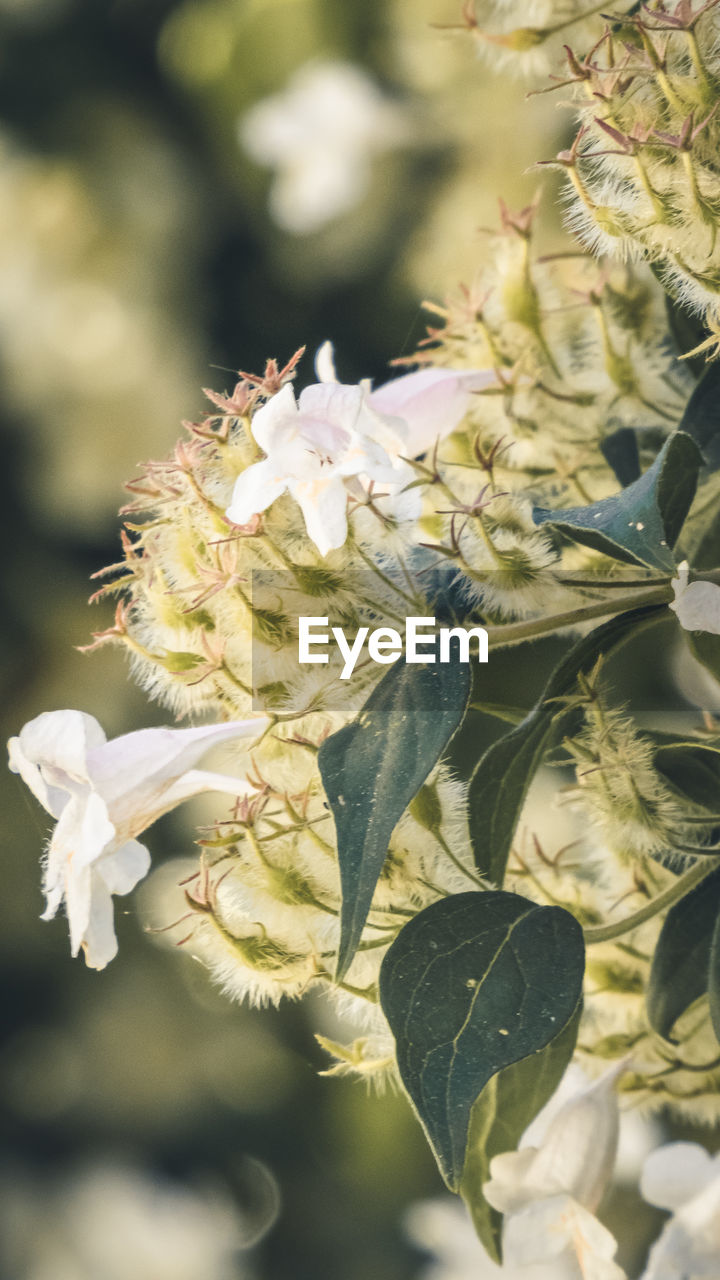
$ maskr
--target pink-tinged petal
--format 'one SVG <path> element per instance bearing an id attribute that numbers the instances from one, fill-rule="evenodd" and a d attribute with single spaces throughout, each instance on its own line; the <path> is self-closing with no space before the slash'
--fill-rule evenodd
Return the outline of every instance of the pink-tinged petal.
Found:
<path id="1" fill-rule="evenodd" d="M 325 428 L 326 438 L 319 434 L 318 441 L 319 446 L 325 445 L 333 454 L 337 449 L 339 444 L 347 443 L 347 438 L 354 429 L 365 399 L 365 394 L 359 386 L 336 383 L 317 383 L 309 386 L 301 392 L 298 403 L 299 415 L 302 423 L 309 422 Z M 342 434 L 339 438 L 338 431 Z"/>
<path id="2" fill-rule="evenodd" d="M 323 556 L 327 555 L 329 551 L 344 545 L 347 537 L 347 506 L 348 494 L 341 479 L 331 477 L 325 482 L 308 483 L 304 481 L 293 483 L 291 491 L 302 511 L 308 535 Z"/>
<path id="3" fill-rule="evenodd" d="M 606 1072 L 601 1078 L 564 1104 L 552 1120 L 534 1162 L 529 1176 L 537 1186 L 569 1192 L 580 1204 L 591 1210 L 596 1208 L 612 1175 L 617 1153 L 619 1134 L 619 1111 L 615 1088 L 617 1077 L 626 1069 L 624 1062 Z"/>
<path id="4" fill-rule="evenodd" d="M 252 435 L 266 454 L 271 454 L 277 446 L 281 445 L 288 433 L 294 431 L 297 425 L 298 411 L 293 388 L 290 383 L 286 383 L 282 388 L 255 412 L 252 419 Z"/>
<path id="5" fill-rule="evenodd" d="M 720 1171 L 707 1151 L 697 1143 L 677 1142 L 664 1145 L 651 1153 L 645 1162 L 640 1185 L 641 1193 L 644 1199 L 662 1209 L 676 1211 L 703 1191 L 714 1176 L 720 1177 Z"/>
<path id="6" fill-rule="evenodd" d="M 430 449 L 438 438 L 442 438 L 455 430 L 468 410 L 473 392 L 482 390 L 496 382 L 496 375 L 490 370 L 463 371 L 432 368 L 427 368 L 395 379 L 374 390 L 369 397 L 370 406 L 380 413 L 402 418 L 407 423 L 408 433 L 406 446 L 407 456 L 414 457 Z"/>
<path id="7" fill-rule="evenodd" d="M 279 459 L 268 458 L 249 466 L 236 480 L 230 504 L 225 512 L 226 518 L 232 523 L 240 526 L 247 525 L 252 517 L 266 510 L 285 491 L 287 484 L 286 472 Z"/>
<path id="8" fill-rule="evenodd" d="M 111 894 L 124 895 L 132 891 L 140 880 L 148 874 L 151 864 L 151 858 L 148 849 L 140 842 L 131 840 L 106 855 L 95 864 L 94 870 L 104 883 Z"/>
<path id="9" fill-rule="evenodd" d="M 336 383 L 338 380 L 336 372 L 334 357 L 334 345 L 329 341 L 325 341 L 318 349 L 315 356 L 314 367 L 317 378 L 320 383 Z"/>

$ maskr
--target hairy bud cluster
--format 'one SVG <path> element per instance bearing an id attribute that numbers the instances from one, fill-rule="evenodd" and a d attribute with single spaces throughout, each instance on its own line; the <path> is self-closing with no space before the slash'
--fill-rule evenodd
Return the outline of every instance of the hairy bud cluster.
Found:
<path id="1" fill-rule="evenodd" d="M 720 213 L 720 180 L 717 163 L 720 129 L 717 111 L 718 43 L 720 15 L 716 0 L 699 5 L 680 0 L 675 3 L 655 3 L 617 19 L 593 48 L 582 56 L 569 52 L 570 80 L 581 94 L 580 129 L 571 148 L 551 162 L 565 173 L 571 190 L 570 225 L 589 248 L 626 260 L 642 258 L 651 262 L 672 294 L 713 326 L 720 317 L 720 247 L 717 230 Z"/>
<path id="2" fill-rule="evenodd" d="M 653 457 L 659 440 L 677 421 L 693 384 L 690 372 L 677 360 L 678 352 L 669 331 L 663 292 L 646 267 L 610 267 L 580 253 L 540 259 L 531 251 L 535 204 L 515 215 L 501 205 L 502 230 L 490 236 L 475 283 L 437 309 L 442 325 L 431 327 L 418 357 L 437 364 L 476 366 L 488 363 L 498 369 L 501 386 L 479 393 L 472 419 L 474 431 L 456 435 L 441 452 L 452 464 L 452 482 L 467 494 L 477 479 L 469 467 L 483 465 L 486 479 L 504 491 L 527 487 L 544 506 L 584 504 L 617 489 L 617 482 L 603 452 L 604 441 L 621 427 L 638 427 L 640 448 Z"/>

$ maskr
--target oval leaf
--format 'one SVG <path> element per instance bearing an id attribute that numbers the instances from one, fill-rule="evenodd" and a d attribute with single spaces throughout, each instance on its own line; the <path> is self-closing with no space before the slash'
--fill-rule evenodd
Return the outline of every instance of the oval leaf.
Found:
<path id="1" fill-rule="evenodd" d="M 675 1022 L 693 1002 L 708 990 L 711 946 L 720 910 L 720 869 L 712 873 L 670 910 L 663 925 L 653 958 L 646 1000 L 648 1018 L 653 1029 L 666 1039 L 670 1039 L 670 1033 Z"/>
<path id="2" fill-rule="evenodd" d="M 383 960 L 380 976 L 380 1001 L 396 1040 L 399 1071 L 450 1189 L 458 1190 L 463 1175 L 472 1108 L 484 1088 L 498 1072 L 540 1051 L 559 1035 L 573 1016 L 580 1000 L 584 968 L 584 944 L 581 926 L 565 909 L 541 907 L 515 894 L 500 891 L 457 894 L 435 903 L 417 915 L 398 935 Z"/>
<path id="3" fill-rule="evenodd" d="M 687 433 L 677 432 L 668 439 L 650 468 L 640 477 L 617 494 L 585 506 L 553 511 L 537 507 L 532 514 L 537 524 L 551 524 L 576 542 L 589 546 L 623 562 L 670 570 L 675 566 L 671 550 L 675 544 L 695 494 L 702 456 L 695 440 Z"/>
<path id="4" fill-rule="evenodd" d="M 347 972 L 362 934 L 393 829 L 435 765 L 462 720 L 470 693 L 471 673 L 469 664 L 410 665 L 400 660 L 392 666 L 365 703 L 357 720 L 324 741 L 318 754 L 321 778 L 335 820 L 342 893 L 337 980 Z"/>
<path id="5" fill-rule="evenodd" d="M 715 814 L 720 811 L 720 748 L 702 743 L 677 743 L 658 746 L 654 762 L 658 771 L 669 784 L 685 798 Z"/>

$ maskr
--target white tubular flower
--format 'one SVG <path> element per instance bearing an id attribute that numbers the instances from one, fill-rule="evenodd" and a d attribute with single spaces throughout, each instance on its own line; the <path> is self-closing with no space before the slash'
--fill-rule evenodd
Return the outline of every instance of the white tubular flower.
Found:
<path id="1" fill-rule="evenodd" d="M 493 370 L 457 370 L 442 368 L 426 368 L 393 379 L 374 390 L 366 383 L 369 404 L 376 413 L 402 421 L 405 457 L 416 457 L 431 448 L 438 438 L 442 438 L 454 431 L 468 411 L 473 394 L 497 383 L 497 376 Z M 332 383 L 337 381 L 332 343 L 324 342 L 316 354 L 315 369 L 320 382 Z"/>
<path id="2" fill-rule="evenodd" d="M 364 387 L 335 384 L 314 384 L 301 392 L 298 402 L 289 383 L 256 412 L 252 421 L 252 432 L 267 458 L 249 467 L 238 477 L 226 518 L 240 526 L 271 505 L 286 489 L 301 507 L 308 535 L 323 555 L 345 543 L 347 536 L 347 511 L 348 489 L 345 482 L 363 476 L 372 481 L 396 484 L 404 478 L 379 440 L 390 435 L 398 445 L 403 423 L 379 416 L 371 407 Z"/>
<path id="3" fill-rule="evenodd" d="M 73 709 L 43 713 L 30 722 L 9 743 L 10 769 L 20 775 L 43 806 L 58 821 L 50 841 L 44 872 L 45 920 L 53 918 L 64 899 L 69 923 L 72 955 L 82 946 L 88 966 L 103 969 L 117 952 L 111 895 L 129 893 L 150 868 L 149 850 L 134 838 L 181 801 L 207 791 L 220 791 L 237 796 L 250 791 L 247 781 L 193 767 L 209 748 L 233 738 L 255 736 L 270 722 L 265 718 L 185 729 L 158 727 L 127 734 L 109 742 L 96 719 Z"/>
<path id="4" fill-rule="evenodd" d="M 619 1113 L 613 1085 L 624 1063 L 563 1105 L 553 1118 L 541 1144 L 496 1156 L 490 1164 L 491 1180 L 483 1187 L 488 1202 L 506 1216 L 503 1239 L 505 1261 L 507 1266 L 523 1267 L 552 1262 L 559 1280 L 623 1280 L 623 1274 L 613 1260 L 617 1242 L 593 1215 L 613 1171 L 619 1134 Z"/>
<path id="5" fill-rule="evenodd" d="M 720 635 L 720 587 L 709 582 L 688 582 L 689 574 L 689 564 L 685 561 L 678 566 L 678 576 L 672 583 L 675 599 L 669 606 L 675 612 L 682 627 L 689 631 L 703 631 Z"/>
<path id="6" fill-rule="evenodd" d="M 651 1153 L 645 1164 L 641 1181 L 641 1193 L 648 1202 L 673 1213 L 652 1250 L 642 1280 L 707 1280 L 718 1275 L 720 1268 L 720 1155 L 712 1156 L 699 1144 L 678 1142 L 666 1145 Z"/>

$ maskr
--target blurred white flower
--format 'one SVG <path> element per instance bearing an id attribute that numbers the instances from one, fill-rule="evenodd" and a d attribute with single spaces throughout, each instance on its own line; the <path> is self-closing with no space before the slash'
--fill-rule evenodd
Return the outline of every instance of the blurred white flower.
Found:
<path id="1" fill-rule="evenodd" d="M 407 1221 L 412 1240 L 436 1255 L 437 1260 L 421 1272 L 419 1280 L 541 1280 L 626 1280 L 622 1271 L 613 1261 L 617 1242 L 593 1214 L 613 1171 L 618 1139 L 619 1113 L 613 1086 L 622 1067 L 613 1069 L 596 1083 L 569 1093 L 569 1086 L 583 1074 L 570 1067 L 556 1093 L 524 1135 L 519 1150 L 496 1156 L 490 1163 L 491 1180 L 483 1188 L 490 1204 L 504 1214 L 502 1267 L 492 1262 L 474 1235 L 468 1215 L 457 1201 L 437 1201 L 415 1206 Z"/>
<path id="2" fill-rule="evenodd" d="M 17 1280 L 142 1280 L 249 1280 L 251 1274 L 242 1253 L 259 1239 L 272 1224 L 269 1196 L 265 1223 L 248 1222 L 220 1183 L 195 1185 L 158 1176 L 133 1165 L 104 1162 L 62 1172 L 62 1176 L 35 1180 L 20 1170 L 7 1171 L 0 1185 L 0 1262 L 4 1274 Z M 274 1185 L 271 1172 L 254 1160 L 254 1176 Z"/>
<path id="3" fill-rule="evenodd" d="M 58 710 L 35 717 L 8 743 L 10 770 L 19 774 L 57 823 L 49 844 L 44 875 L 45 910 L 42 919 L 51 919 L 65 900 L 73 956 L 82 945 L 88 966 L 101 970 L 117 952 L 111 895 L 129 893 L 150 868 L 149 850 L 134 838 L 181 801 L 207 791 L 221 791 L 237 796 L 247 794 L 250 784 L 232 776 L 195 769 L 196 762 L 212 747 L 233 738 L 257 735 L 269 722 L 263 718 L 185 729 L 161 727 L 136 731 L 108 742 L 100 724 L 92 717 L 76 710 Z"/>
<path id="4" fill-rule="evenodd" d="M 403 455 L 414 458 L 430 449 L 436 442 L 456 429 L 469 409 L 473 394 L 497 383 L 495 370 L 457 370 L 445 368 L 425 368 L 395 378 L 373 390 L 369 381 L 361 383 L 367 389 L 369 406 L 378 414 L 400 420 L 404 425 L 401 435 Z M 324 342 L 316 354 L 315 369 L 320 382 L 337 383 L 332 343 Z"/>
<path id="5" fill-rule="evenodd" d="M 593 1215 L 613 1172 L 619 1136 L 619 1111 L 613 1086 L 624 1063 L 564 1103 L 552 1118 L 541 1143 L 496 1156 L 490 1163 L 491 1180 L 483 1188 L 489 1204 L 506 1215 L 503 1234 L 503 1252 L 506 1266 L 513 1268 L 552 1264 L 557 1280 L 622 1280 L 623 1274 L 613 1260 L 617 1242 Z"/>
<path id="6" fill-rule="evenodd" d="M 711 1280 L 720 1275 L 720 1154 L 713 1157 L 702 1147 L 694 1143 L 679 1142 L 666 1145 L 651 1153 L 646 1162 L 641 1180 L 641 1192 L 647 1201 L 673 1214 L 650 1253 L 648 1266 L 641 1280 Z"/>
<path id="7" fill-rule="evenodd" d="M 271 215 L 281 228 L 298 236 L 313 233 L 356 205 L 369 190 L 373 157 L 397 146 L 409 137 L 405 111 L 384 95 L 360 67 L 340 60 L 305 64 L 293 75 L 284 91 L 259 101 L 239 121 L 239 137 L 247 153 L 257 162 L 276 170 L 269 198 Z"/>
<path id="8" fill-rule="evenodd" d="M 675 600 L 668 606 L 675 612 L 682 627 L 689 631 L 702 631 L 720 635 L 720 587 L 709 582 L 698 581 L 689 583 L 689 567 L 686 560 L 678 566 L 678 576 L 672 582 Z"/>

